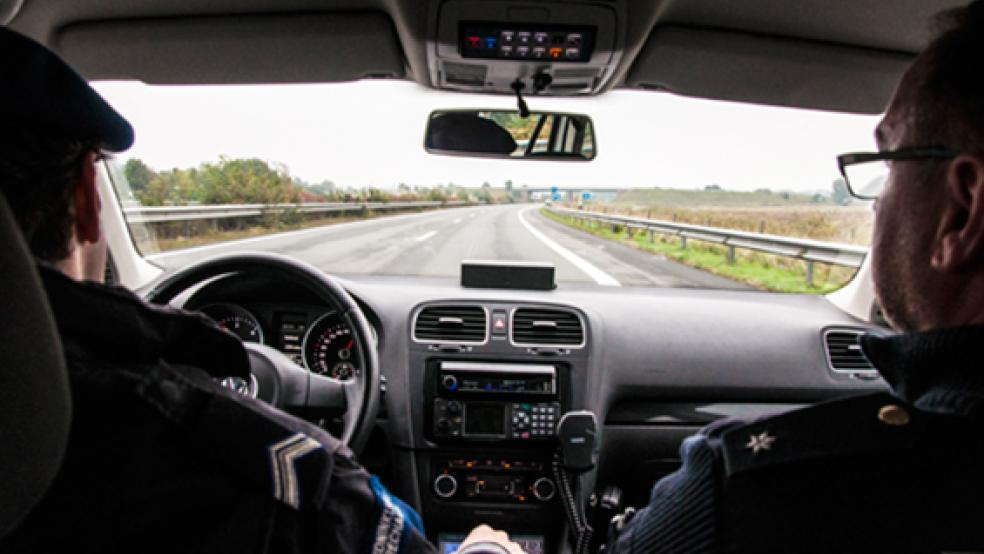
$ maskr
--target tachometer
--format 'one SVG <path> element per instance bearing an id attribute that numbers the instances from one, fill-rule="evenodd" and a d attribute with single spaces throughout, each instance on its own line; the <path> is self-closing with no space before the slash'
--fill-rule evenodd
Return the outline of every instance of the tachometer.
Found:
<path id="1" fill-rule="evenodd" d="M 328 312 L 315 321 L 309 328 L 304 338 L 303 351 L 305 365 L 310 371 L 344 381 L 359 375 L 361 371 L 361 354 L 360 347 L 351 328 L 341 315 L 336 312 Z"/>
<path id="2" fill-rule="evenodd" d="M 242 307 L 228 303 L 217 303 L 204 306 L 198 310 L 213 318 L 212 319 L 221 327 L 240 337 L 243 341 L 259 343 L 264 343 L 264 338 L 262 329 L 256 317 Z"/>

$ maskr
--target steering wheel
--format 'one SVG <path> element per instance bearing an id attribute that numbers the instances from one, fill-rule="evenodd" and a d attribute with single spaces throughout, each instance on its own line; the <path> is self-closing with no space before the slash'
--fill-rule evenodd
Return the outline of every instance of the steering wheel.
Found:
<path id="1" fill-rule="evenodd" d="M 265 345 L 243 342 L 248 354 L 254 383 L 244 387 L 254 396 L 278 408 L 302 411 L 330 410 L 343 412 L 343 426 L 340 440 L 357 452 L 365 444 L 375 420 L 379 404 L 380 378 L 378 356 L 368 321 L 356 302 L 335 279 L 307 263 L 279 254 L 256 252 L 216 256 L 189 265 L 163 278 L 144 295 L 152 303 L 166 304 L 189 287 L 218 276 L 240 273 L 263 273 L 290 280 L 304 287 L 329 306 L 338 308 L 340 315 L 352 330 L 362 356 L 362 370 L 350 380 L 342 381 L 313 373 L 299 366 L 278 350 Z"/>

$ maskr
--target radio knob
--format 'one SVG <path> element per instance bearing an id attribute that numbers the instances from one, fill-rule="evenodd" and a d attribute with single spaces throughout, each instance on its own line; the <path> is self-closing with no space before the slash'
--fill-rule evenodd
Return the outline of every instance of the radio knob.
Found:
<path id="1" fill-rule="evenodd" d="M 546 477 L 542 477 L 533 483 L 533 493 L 536 498 L 541 501 L 549 501 L 554 497 L 556 490 L 554 482 L 550 479 Z"/>
<path id="2" fill-rule="evenodd" d="M 447 403 L 447 412 L 452 415 L 456 415 L 461 413 L 461 404 L 456 401 L 452 401 Z"/>
<path id="3" fill-rule="evenodd" d="M 433 486 L 435 493 L 442 498 L 451 498 L 457 491 L 457 487 L 458 485 L 456 480 L 453 476 L 446 474 L 440 474 L 435 480 Z"/>
<path id="4" fill-rule="evenodd" d="M 457 378 L 453 375 L 445 375 L 442 379 L 441 383 L 446 390 L 453 391 L 457 389 L 458 382 Z"/>

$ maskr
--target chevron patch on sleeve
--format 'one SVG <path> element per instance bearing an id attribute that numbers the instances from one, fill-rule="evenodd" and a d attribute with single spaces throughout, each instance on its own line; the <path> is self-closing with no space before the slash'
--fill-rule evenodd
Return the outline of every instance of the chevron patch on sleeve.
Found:
<path id="1" fill-rule="evenodd" d="M 320 442 L 302 433 L 297 433 L 268 447 L 274 491 L 274 497 L 295 509 L 300 509 L 300 492 L 296 461 L 306 455 L 322 447 Z"/>

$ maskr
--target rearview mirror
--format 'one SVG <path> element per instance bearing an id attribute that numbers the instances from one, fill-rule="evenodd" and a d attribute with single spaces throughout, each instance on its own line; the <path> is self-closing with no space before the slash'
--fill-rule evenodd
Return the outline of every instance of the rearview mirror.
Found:
<path id="1" fill-rule="evenodd" d="M 587 115 L 563 113 L 533 112 L 524 118 L 516 111 L 474 110 L 442 110 L 432 112 L 428 120 L 425 141 L 425 150 L 431 154 L 445 155 L 557 161 L 590 161 L 596 156 L 597 144 L 592 121 Z"/>

